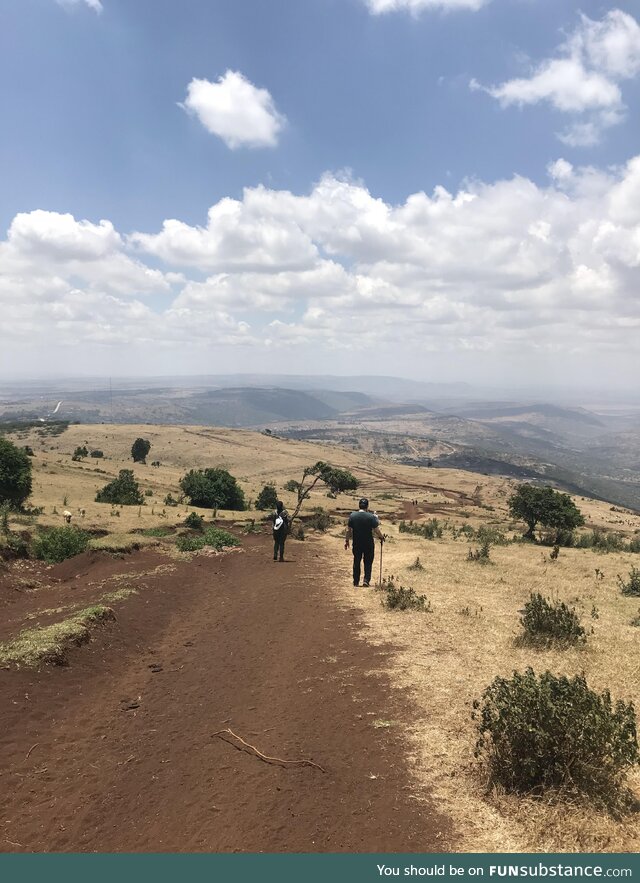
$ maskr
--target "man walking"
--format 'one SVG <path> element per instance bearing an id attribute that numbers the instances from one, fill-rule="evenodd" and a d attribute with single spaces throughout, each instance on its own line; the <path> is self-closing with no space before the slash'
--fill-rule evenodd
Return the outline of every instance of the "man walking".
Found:
<path id="1" fill-rule="evenodd" d="M 384 538 L 379 528 L 379 521 L 376 515 L 368 511 L 369 503 L 368 499 L 362 498 L 359 502 L 359 510 L 352 512 L 349 517 L 345 540 L 345 549 L 349 548 L 350 541 L 352 541 L 353 561 L 353 586 L 359 586 L 361 570 L 361 563 L 364 559 L 364 574 L 363 587 L 369 587 L 375 551 L 374 536 L 383 542 Z"/>

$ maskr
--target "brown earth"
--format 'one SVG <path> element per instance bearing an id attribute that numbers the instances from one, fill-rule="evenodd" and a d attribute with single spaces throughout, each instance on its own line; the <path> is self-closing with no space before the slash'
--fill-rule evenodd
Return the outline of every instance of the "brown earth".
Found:
<path id="1" fill-rule="evenodd" d="M 391 685 L 382 671 L 393 647 L 372 647 L 358 636 L 363 622 L 323 581 L 319 544 L 288 542 L 289 561 L 282 564 L 271 561 L 268 535 L 244 538 L 242 550 L 218 555 L 201 553 L 189 561 L 173 561 L 157 551 L 137 552 L 121 560 L 99 554 L 85 555 L 52 569 L 31 564 L 0 573 L 0 604 L 4 598 L 4 634 L 24 628 L 29 612 L 84 602 L 93 592 L 127 583 L 139 592 L 114 606 L 117 621 L 96 628 L 90 644 L 71 650 L 67 666 L 30 670 L 0 669 L 0 851 L 441 852 L 451 848 L 450 828 L 411 773 L 403 731 L 419 718 L 409 696 Z M 227 727 L 266 754 L 289 760 L 309 759 L 324 768 L 267 763 L 228 737 L 213 736 Z"/>

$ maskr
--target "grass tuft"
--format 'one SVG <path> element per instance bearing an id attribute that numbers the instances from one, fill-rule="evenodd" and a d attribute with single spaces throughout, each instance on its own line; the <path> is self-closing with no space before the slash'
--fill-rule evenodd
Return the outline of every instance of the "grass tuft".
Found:
<path id="1" fill-rule="evenodd" d="M 73 646 L 78 646 L 88 641 L 90 636 L 90 626 L 115 619 L 115 615 L 109 607 L 102 605 L 96 605 L 86 608 L 65 620 L 48 626 L 23 631 L 12 641 L 0 645 L 0 664 L 30 667 L 37 667 L 41 664 L 54 664 L 61 665 L 65 663 L 68 649 Z"/>

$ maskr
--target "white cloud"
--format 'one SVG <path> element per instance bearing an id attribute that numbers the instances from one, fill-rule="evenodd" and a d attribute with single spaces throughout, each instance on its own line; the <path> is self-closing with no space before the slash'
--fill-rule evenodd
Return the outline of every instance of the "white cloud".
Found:
<path id="1" fill-rule="evenodd" d="M 244 146 L 251 147 L 272 147 L 277 144 L 279 135 L 286 122 L 286 118 L 279 113 L 268 90 L 256 87 L 239 72 L 229 70 L 214 83 L 204 79 L 192 79 L 187 88 L 187 96 L 182 107 L 189 112 L 195 114 L 204 127 L 211 133 L 221 138 L 229 148 L 234 149 Z"/>
<path id="2" fill-rule="evenodd" d="M 103 11 L 101 0 L 57 0 L 59 5 L 69 8 L 80 5 L 85 4 L 99 14 Z"/>
<path id="3" fill-rule="evenodd" d="M 633 17 L 619 10 L 612 10 L 600 21 L 594 21 L 582 14 L 578 27 L 559 48 L 557 57 L 543 60 L 535 66 L 529 76 L 510 80 L 493 87 L 483 87 L 474 79 L 469 84 L 473 91 L 483 90 L 500 102 L 502 107 L 531 105 L 546 102 L 558 111 L 578 117 L 558 137 L 567 145 L 586 147 L 599 143 L 604 130 L 622 122 L 625 117 L 625 108 L 619 83 L 640 73 L 640 27 Z"/>
<path id="4" fill-rule="evenodd" d="M 479 353 L 496 360 L 544 357 L 544 364 L 560 367 L 570 351 L 597 365 L 600 353 L 614 353 L 630 367 L 637 356 L 637 330 L 640 325 L 640 155 L 621 168 L 607 171 L 573 165 L 561 158 L 549 165 L 549 184 L 542 187 L 525 178 L 470 183 L 455 193 L 438 186 L 430 195 L 419 191 L 396 206 L 372 195 L 363 183 L 327 174 L 306 194 L 257 187 L 246 189 L 241 200 L 223 199 L 210 208 L 206 226 L 198 227 L 179 221 L 165 222 L 161 231 L 121 235 L 108 220 L 95 223 L 47 211 L 17 215 L 0 247 L 0 307 L 3 317 L 0 351 L 20 340 L 46 352 L 52 338 L 66 346 L 95 344 L 119 353 L 138 352 L 144 340 L 182 360 L 186 341 L 190 353 L 216 346 L 265 358 L 264 348 L 286 351 L 300 343 L 318 371 L 323 352 L 385 353 L 390 365 L 419 364 L 429 352 L 442 358 Z M 167 273 L 144 263 L 144 252 L 167 264 Z"/>
<path id="5" fill-rule="evenodd" d="M 447 11 L 466 10 L 476 11 L 486 5 L 491 0 L 364 0 L 372 14 L 380 14 L 403 10 L 407 11 L 414 15 L 428 9 L 438 9 Z"/>

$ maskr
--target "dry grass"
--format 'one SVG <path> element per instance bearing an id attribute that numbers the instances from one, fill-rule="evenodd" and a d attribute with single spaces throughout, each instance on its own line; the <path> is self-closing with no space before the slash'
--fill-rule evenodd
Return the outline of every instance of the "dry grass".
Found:
<path id="1" fill-rule="evenodd" d="M 363 634 L 368 641 L 391 643 L 396 648 L 389 674 L 399 688 L 409 688 L 424 716 L 410 736 L 416 774 L 436 797 L 440 809 L 451 815 L 458 830 L 460 851 L 637 851 L 640 845 L 637 813 L 618 820 L 592 808 L 489 793 L 473 756 L 476 734 L 471 716 L 472 704 L 497 675 L 507 676 L 530 665 L 536 670 L 571 675 L 584 671 L 592 689 L 611 689 L 613 697 L 632 701 L 640 709 L 640 634 L 629 623 L 638 601 L 622 597 L 615 584 L 615 572 L 625 572 L 636 557 L 628 554 L 595 555 L 591 550 L 562 549 L 557 563 L 544 563 L 540 548 L 520 543 L 491 549 L 493 565 L 482 567 L 465 559 L 471 544 L 448 534 L 433 542 L 402 533 L 383 525 L 391 540 L 384 546 L 384 574 L 426 596 L 432 605 L 432 614 L 388 612 L 382 608 L 378 591 L 355 592 L 349 586 L 349 558 L 335 572 L 344 602 L 361 607 L 367 627 Z M 515 639 L 520 632 L 519 613 L 530 593 L 537 591 L 575 604 L 589 635 L 585 649 L 539 651 L 517 645 Z M 636 770 L 629 782 L 640 795 L 640 775 Z M 595 580 L 594 563 L 606 571 L 605 580 Z M 418 555 L 425 571 L 409 570 Z M 341 553 L 334 539 L 331 559 Z M 593 605 L 599 609 L 599 619 L 590 618 Z M 373 576 L 378 577 L 377 556 Z"/>
<path id="2" fill-rule="evenodd" d="M 91 626 L 116 618 L 113 611 L 102 604 L 86 608 L 63 621 L 42 627 L 23 631 L 12 641 L 0 645 L 0 665 L 24 667 L 37 667 L 42 664 L 63 664 L 69 648 L 89 641 Z"/>

